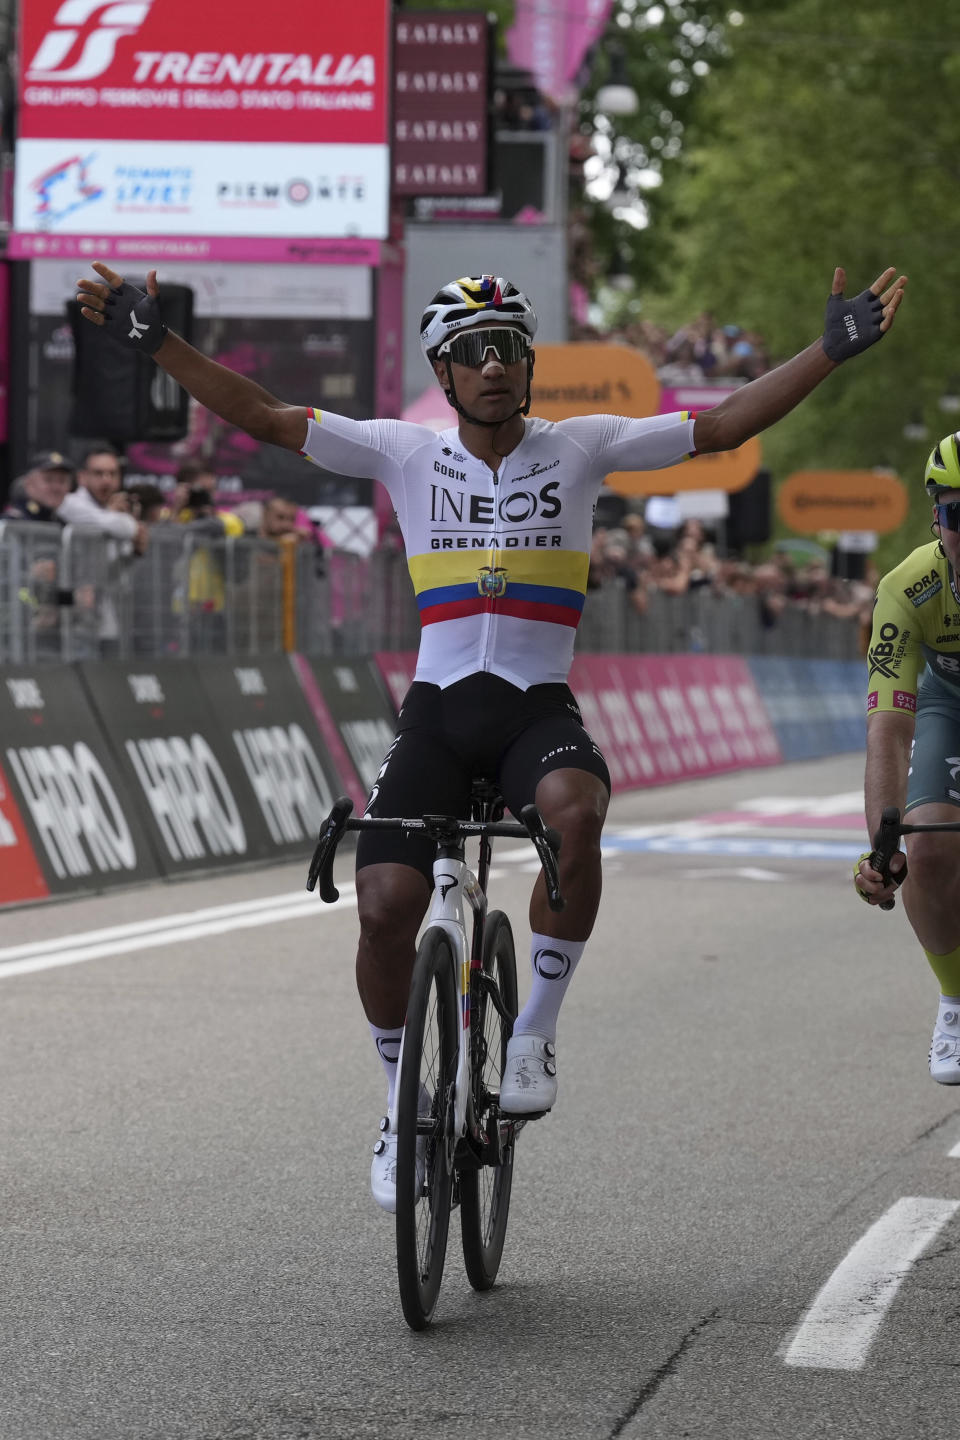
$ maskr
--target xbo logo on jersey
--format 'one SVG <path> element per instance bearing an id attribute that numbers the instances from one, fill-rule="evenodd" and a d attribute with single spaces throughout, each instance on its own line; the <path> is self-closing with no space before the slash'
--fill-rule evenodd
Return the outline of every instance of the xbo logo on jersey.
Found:
<path id="1" fill-rule="evenodd" d="M 868 656 L 871 678 L 878 673 L 887 678 L 896 678 L 909 633 L 907 631 L 899 640 L 899 644 L 895 647 L 894 643 L 900 636 L 900 629 L 895 625 L 888 622 L 881 626 L 877 644 L 870 649 Z"/>
<path id="2" fill-rule="evenodd" d="M 53 26 L 44 37 L 26 72 L 29 80 L 87 81 L 106 73 L 113 61 L 119 40 L 137 33 L 147 16 L 153 0 L 88 0 L 64 0 L 54 16 Z M 87 34 L 77 52 L 82 28 L 97 12 L 101 12 L 98 25 Z M 70 57 L 74 62 L 61 68 Z"/>

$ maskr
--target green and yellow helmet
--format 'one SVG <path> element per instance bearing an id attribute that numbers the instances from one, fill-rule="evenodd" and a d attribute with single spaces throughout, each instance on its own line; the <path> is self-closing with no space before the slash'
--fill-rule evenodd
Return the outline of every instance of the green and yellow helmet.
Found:
<path id="1" fill-rule="evenodd" d="M 928 459 L 925 472 L 925 487 L 929 496 L 936 501 L 944 491 L 960 491 L 960 431 L 946 436 L 935 446 Z"/>

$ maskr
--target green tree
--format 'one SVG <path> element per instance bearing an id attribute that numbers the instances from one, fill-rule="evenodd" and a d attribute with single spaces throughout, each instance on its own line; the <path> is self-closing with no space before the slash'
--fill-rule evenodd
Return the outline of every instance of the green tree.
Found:
<path id="1" fill-rule="evenodd" d="M 960 255 L 954 242 L 960 211 L 958 123 L 948 102 L 960 73 L 960 16 L 952 0 L 931 0 L 908 13 L 895 0 L 865 0 L 842 9 L 826 0 L 794 0 L 751 13 L 737 30 L 727 65 L 706 78 L 678 173 L 655 220 L 669 234 L 650 237 L 674 256 L 666 302 L 681 315 L 709 307 L 722 317 L 761 331 L 777 356 L 788 356 L 817 334 L 835 263 L 845 265 L 850 288 L 860 289 L 890 263 L 911 277 L 894 334 L 874 351 L 850 364 L 764 439 L 765 458 L 778 479 L 798 468 L 891 466 L 909 482 L 913 499 L 910 524 L 880 545 L 883 567 L 928 535 L 929 507 L 918 479 L 932 442 L 958 422 L 937 403 L 960 374 L 951 301 L 960 277 Z M 922 417 L 930 433 L 924 441 L 905 439 L 904 428 Z"/>

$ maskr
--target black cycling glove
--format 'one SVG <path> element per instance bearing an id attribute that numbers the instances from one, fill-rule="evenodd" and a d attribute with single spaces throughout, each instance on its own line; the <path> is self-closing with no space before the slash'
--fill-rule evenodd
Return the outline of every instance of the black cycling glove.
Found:
<path id="1" fill-rule="evenodd" d="M 127 282 L 123 282 L 119 289 L 111 288 L 105 301 L 104 318 L 104 329 L 111 338 L 127 347 L 152 356 L 163 342 L 168 330 L 162 319 L 159 300 Z"/>
<path id="2" fill-rule="evenodd" d="M 883 319 L 883 301 L 869 289 L 850 300 L 841 294 L 828 296 L 822 345 L 829 359 L 838 364 L 858 354 L 879 340 L 882 334 L 880 327 Z"/>

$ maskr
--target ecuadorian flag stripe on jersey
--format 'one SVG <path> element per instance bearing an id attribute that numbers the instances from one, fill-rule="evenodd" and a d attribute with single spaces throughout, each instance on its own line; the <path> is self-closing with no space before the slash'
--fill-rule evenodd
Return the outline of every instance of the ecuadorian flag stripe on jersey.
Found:
<path id="1" fill-rule="evenodd" d="M 428 553 L 412 557 L 409 563 L 422 625 L 491 612 L 577 628 L 584 604 L 589 555 L 575 551 L 486 550 Z M 502 593 L 484 593 L 480 585 L 487 575 L 491 584 L 504 586 Z"/>

